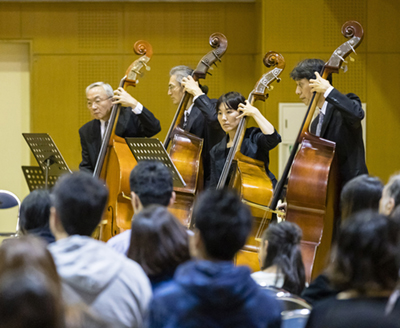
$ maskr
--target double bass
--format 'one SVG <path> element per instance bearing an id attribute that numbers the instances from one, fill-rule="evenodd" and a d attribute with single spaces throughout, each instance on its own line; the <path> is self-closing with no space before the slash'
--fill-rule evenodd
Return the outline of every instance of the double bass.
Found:
<path id="1" fill-rule="evenodd" d="M 264 162 L 244 155 L 240 152 L 241 147 L 244 137 L 249 117 L 243 117 L 238 125 L 233 142 L 229 152 L 216 188 L 221 189 L 225 187 L 229 176 L 228 187 L 237 190 L 242 200 L 242 202 L 250 206 L 251 211 L 253 218 L 253 229 L 244 247 L 237 255 L 235 261 L 237 265 L 246 265 L 255 271 L 259 271 L 258 253 L 261 235 L 267 226 L 270 218 L 269 206 L 273 193 L 273 187 L 272 182 L 266 172 Z M 279 77 L 285 67 L 285 61 L 282 55 L 276 52 L 270 51 L 264 57 L 263 62 L 266 67 L 273 67 L 269 72 L 264 74 L 255 85 L 248 98 L 250 104 L 252 105 L 258 100 L 265 101 L 268 97 L 267 91 L 274 89 L 270 86 L 273 81 L 280 81 Z"/>
<path id="2" fill-rule="evenodd" d="M 203 139 L 182 129 L 184 112 L 193 96 L 186 91 L 181 100 L 171 125 L 164 142 L 164 148 L 169 150 L 169 155 L 175 166 L 181 175 L 186 185 L 182 187 L 173 187 L 176 194 L 176 201 L 170 208 L 171 212 L 188 228 L 192 226 L 191 216 L 195 195 L 203 189 L 203 165 L 202 161 Z M 205 78 L 211 65 L 216 64 L 216 61 L 221 61 L 221 57 L 225 54 L 227 47 L 227 39 L 222 33 L 214 33 L 209 38 L 209 43 L 214 49 L 206 54 L 200 61 L 194 71 L 192 76 L 195 81 Z"/>
<path id="3" fill-rule="evenodd" d="M 132 169 L 137 163 L 125 140 L 114 133 L 117 125 L 121 104 L 115 104 L 112 108 L 109 123 L 104 134 L 100 151 L 96 164 L 93 176 L 104 180 L 109 190 L 109 197 L 103 219 L 100 224 L 100 240 L 106 241 L 123 230 L 130 229 L 131 221 L 133 210 L 130 199 L 124 195 L 130 195 L 129 176 Z M 126 71 L 126 75 L 121 79 L 119 87 L 125 90 L 130 86 L 136 87 L 138 76 L 142 76 L 141 70 L 145 67 L 149 69 L 147 65 L 153 53 L 151 45 L 147 41 L 139 40 L 134 45 L 134 50 L 136 54 L 141 55 L 141 57 L 133 62 Z"/>
<path id="4" fill-rule="evenodd" d="M 301 247 L 302 256 L 306 271 L 306 280 L 309 282 L 314 278 L 324 269 L 330 250 L 333 235 L 335 231 L 336 221 L 339 217 L 339 190 L 337 180 L 337 165 L 335 155 L 335 142 L 318 137 L 308 131 L 312 118 L 321 95 L 314 93 L 283 174 L 276 188 L 270 207 L 275 210 L 288 175 L 288 181 L 286 198 L 287 206 L 285 220 L 298 224 L 303 232 Z M 347 56 L 361 43 L 363 36 L 363 29 L 357 21 L 348 21 L 342 27 L 342 34 L 349 39 L 334 51 L 329 60 L 324 66 L 320 74 L 325 80 L 331 73 L 338 73 L 341 66 Z"/>

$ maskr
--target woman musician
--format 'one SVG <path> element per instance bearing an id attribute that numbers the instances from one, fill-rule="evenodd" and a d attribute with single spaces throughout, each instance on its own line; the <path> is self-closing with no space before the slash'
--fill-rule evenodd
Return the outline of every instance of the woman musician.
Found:
<path id="1" fill-rule="evenodd" d="M 216 105 L 219 123 L 227 135 L 224 139 L 213 147 L 210 152 L 211 164 L 211 174 L 210 187 L 215 188 L 221 175 L 226 158 L 233 141 L 240 119 L 245 116 L 252 117 L 258 125 L 258 128 L 254 127 L 247 128 L 244 137 L 240 150 L 242 154 L 251 158 L 260 160 L 264 163 L 266 172 L 275 187 L 276 179 L 272 172 L 269 171 L 269 151 L 276 147 L 281 141 L 281 137 L 277 132 L 274 127 L 261 113 L 257 108 L 253 106 L 238 92 L 229 92 L 220 97 Z"/>

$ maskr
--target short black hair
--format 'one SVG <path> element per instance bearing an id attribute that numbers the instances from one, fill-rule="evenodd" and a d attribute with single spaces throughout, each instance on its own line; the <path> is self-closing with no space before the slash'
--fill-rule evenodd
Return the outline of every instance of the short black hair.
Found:
<path id="1" fill-rule="evenodd" d="M 50 195 L 48 190 L 40 190 L 35 190 L 25 197 L 21 204 L 19 218 L 19 224 L 20 228 L 23 232 L 27 232 L 34 229 L 43 228 L 49 228 L 50 205 L 51 207 Z"/>
<path id="2" fill-rule="evenodd" d="M 231 91 L 219 97 L 219 98 L 216 105 L 216 110 L 218 113 L 221 104 L 225 104 L 229 109 L 237 110 L 240 103 L 241 104 L 245 104 L 245 100 L 246 100 L 244 96 L 238 92 Z"/>
<path id="3" fill-rule="evenodd" d="M 132 169 L 130 176 L 130 185 L 131 191 L 135 193 L 139 198 L 143 206 L 145 207 L 152 204 L 157 204 L 165 206 L 168 206 L 173 190 L 173 182 L 171 174 L 167 167 L 163 163 L 156 161 L 141 161 Z"/>
<path id="4" fill-rule="evenodd" d="M 383 184 L 379 178 L 370 176 L 366 174 L 355 177 L 346 183 L 343 188 L 340 195 L 340 199 L 341 215 L 343 219 L 358 211 L 368 209 L 379 210 L 379 202 L 382 196 Z"/>
<path id="5" fill-rule="evenodd" d="M 333 261 L 328 269 L 328 276 L 334 287 L 340 290 L 354 289 L 361 295 L 365 294 L 369 291 L 375 292 L 385 290 L 393 290 L 396 285 L 398 278 L 399 265 L 397 261 L 398 257 L 399 227 L 395 221 L 372 210 L 366 210 L 355 213 L 343 222 L 332 256 Z"/>
<path id="6" fill-rule="evenodd" d="M 59 179 L 54 188 L 52 194 L 52 204 L 56 209 L 64 229 L 68 235 L 79 235 L 90 236 L 98 225 L 102 217 L 108 197 L 108 190 L 100 180 L 85 172 L 77 172 L 70 175 L 65 175 Z"/>
<path id="7" fill-rule="evenodd" d="M 324 67 L 325 63 L 322 59 L 307 59 L 300 61 L 292 71 L 291 70 L 290 76 L 293 80 L 298 81 L 304 79 L 304 78 L 308 80 L 312 79 L 316 79 L 315 71 L 316 72 L 321 73 L 323 67 Z M 332 74 L 329 74 L 329 75 L 327 79 L 332 85 Z"/>
<path id="8" fill-rule="evenodd" d="M 150 277 L 155 277 L 164 275 L 168 275 L 172 276 L 176 268 L 182 263 L 190 259 L 188 240 L 188 233 L 181 223 L 170 213 L 166 207 L 159 205 L 151 205 L 134 215 L 132 222 L 130 246 L 128 252 L 128 257 L 141 265 L 146 274 Z"/>
<path id="9" fill-rule="evenodd" d="M 244 245 L 252 227 L 252 217 L 249 208 L 243 204 L 240 198 L 234 191 L 225 189 L 221 190 L 208 190 L 200 195 L 195 204 L 193 212 L 196 227 L 199 231 L 208 255 L 217 260 L 225 260 L 229 261 L 233 259 L 235 255 Z"/>

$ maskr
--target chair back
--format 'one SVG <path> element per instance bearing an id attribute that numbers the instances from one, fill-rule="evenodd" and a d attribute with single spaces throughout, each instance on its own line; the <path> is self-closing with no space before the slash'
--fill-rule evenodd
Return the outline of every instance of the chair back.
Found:
<path id="1" fill-rule="evenodd" d="M 8 209 L 13 207 L 18 206 L 18 219 L 17 221 L 16 232 L 2 232 L 0 233 L 0 237 L 15 237 L 19 228 L 19 210 L 21 203 L 18 197 L 13 193 L 9 191 L 5 190 L 0 190 L 0 209 Z"/>
<path id="2" fill-rule="evenodd" d="M 304 328 L 306 325 L 311 311 L 308 309 L 296 309 L 298 310 L 285 311 L 281 312 L 282 318 L 281 328 Z"/>

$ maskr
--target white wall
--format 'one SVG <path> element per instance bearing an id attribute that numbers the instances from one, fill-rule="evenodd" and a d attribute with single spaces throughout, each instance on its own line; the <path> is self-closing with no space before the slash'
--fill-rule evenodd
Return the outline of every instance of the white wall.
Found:
<path id="1" fill-rule="evenodd" d="M 18 196 L 21 201 L 29 192 L 21 169 L 21 165 L 30 165 L 30 152 L 29 147 L 22 136 L 22 132 L 30 132 L 30 64 L 29 43 L 20 42 L 4 41 L 0 41 L 0 148 L 0 190 L 7 190 L 12 192 Z M 0 232 L 11 231 L 15 230 L 17 215 L 17 208 L 4 210 L 0 208 Z"/>

